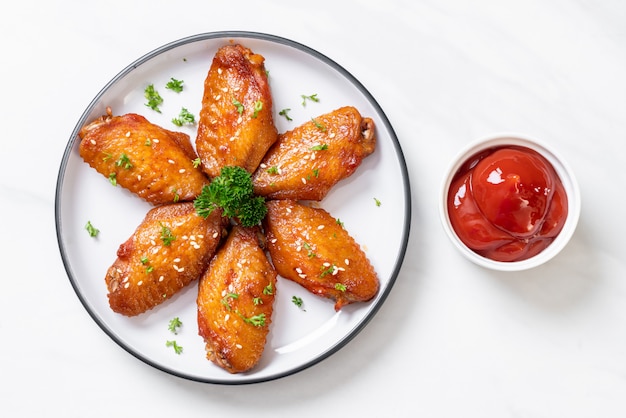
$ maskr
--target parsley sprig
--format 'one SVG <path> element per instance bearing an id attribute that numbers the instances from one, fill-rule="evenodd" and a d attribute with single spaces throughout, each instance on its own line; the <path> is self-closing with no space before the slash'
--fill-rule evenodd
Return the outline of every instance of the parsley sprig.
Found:
<path id="1" fill-rule="evenodd" d="M 237 219 L 242 226 L 249 227 L 256 225 L 264 218 L 267 212 L 267 208 L 263 196 L 254 196 L 251 175 L 243 168 L 236 166 L 227 166 L 222 168 L 219 176 L 215 177 L 209 185 L 204 186 L 200 194 L 194 201 L 194 206 L 198 214 L 206 219 L 216 208 L 222 208 L 223 216 Z"/>

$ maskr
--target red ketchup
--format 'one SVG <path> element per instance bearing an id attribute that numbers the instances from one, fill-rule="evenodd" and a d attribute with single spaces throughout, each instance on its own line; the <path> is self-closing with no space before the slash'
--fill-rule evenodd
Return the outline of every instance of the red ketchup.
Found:
<path id="1" fill-rule="evenodd" d="M 540 154 L 528 148 L 519 146 L 507 146 L 487 149 L 473 156 L 462 165 L 455 175 L 449 188 L 447 202 L 449 217 L 453 228 L 463 243 L 475 252 L 489 259 L 507 262 L 523 260 L 538 254 L 548 246 L 560 232 L 565 222 L 568 210 L 567 197 L 562 183 L 552 165 Z"/>

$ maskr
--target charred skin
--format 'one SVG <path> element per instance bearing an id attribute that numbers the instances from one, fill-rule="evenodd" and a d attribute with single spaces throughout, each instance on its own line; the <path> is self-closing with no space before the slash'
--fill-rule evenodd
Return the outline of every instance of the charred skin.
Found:
<path id="1" fill-rule="evenodd" d="M 260 166 L 253 175 L 254 190 L 257 195 L 261 195 L 269 199 L 322 200 L 336 183 L 350 176 L 362 162 L 362 160 L 374 151 L 376 142 L 374 122 L 369 118 L 362 118 L 359 112 L 353 107 L 346 106 L 321 116 L 281 135 L 263 159 Z"/>
<path id="2" fill-rule="evenodd" d="M 200 279 L 197 299 L 199 335 L 204 339 L 206 346 L 207 358 L 230 373 L 240 373 L 251 369 L 259 362 L 264 349 L 272 316 L 277 274 L 259 243 L 259 229 L 234 226 L 225 243 L 218 251 L 205 274 Z M 258 318 L 263 315 L 262 323 L 252 324 L 251 318 Z"/>
<path id="3" fill-rule="evenodd" d="M 108 270 L 105 277 L 110 307 L 116 312 L 126 316 L 136 316 L 153 308 L 170 298 L 183 288 L 201 276 L 206 269 L 223 235 L 225 235 L 226 221 L 221 215 L 221 210 L 216 210 L 205 219 L 197 215 L 192 202 L 186 202 L 160 206 L 150 210 L 130 238 L 119 247 L 116 260 Z"/>
<path id="4" fill-rule="evenodd" d="M 251 173 L 256 169 L 264 155 L 277 138 L 277 131 L 273 120 L 272 109 L 273 105 L 263 57 L 240 45 L 228 45 L 219 49 L 215 55 L 205 80 L 201 111 L 199 116 L 196 149 L 202 161 L 203 170 L 212 178 L 217 177 L 224 166 L 241 166 Z"/>
<path id="5" fill-rule="evenodd" d="M 193 161 L 197 157 L 187 134 L 167 130 L 151 123 L 145 117 L 135 114 L 127 114 L 113 117 L 108 108 L 109 113 L 83 127 L 79 133 L 81 140 L 79 147 L 80 156 L 94 169 L 109 179 L 113 176 L 114 183 L 125 188 L 154 205 L 193 200 L 199 193 L 208 180 L 199 167 L 195 169 Z"/>
<path id="6" fill-rule="evenodd" d="M 323 209 L 306 206 L 291 200 L 275 200 L 267 202 L 268 213 L 263 222 L 266 236 L 266 244 L 277 272 L 280 276 L 298 283 L 312 293 L 335 301 L 335 310 L 339 310 L 344 306 L 351 303 L 369 301 L 377 294 L 379 287 L 378 277 L 367 257 L 360 247 L 336 219 Z"/>

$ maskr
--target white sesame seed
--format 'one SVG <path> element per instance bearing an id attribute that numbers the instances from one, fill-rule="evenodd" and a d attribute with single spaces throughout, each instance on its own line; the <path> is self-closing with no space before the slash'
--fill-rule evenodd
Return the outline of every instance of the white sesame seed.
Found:
<path id="1" fill-rule="evenodd" d="M 260 167 L 264 169 L 268 167 L 267 166 L 265 163 L 263 163 L 259 165 L 261 166 Z"/>
<path id="2" fill-rule="evenodd" d="M 180 173 L 182 174 L 183 173 L 187 170 L 184 169 L 180 169 L 179 172 Z"/>
<path id="3" fill-rule="evenodd" d="M 142 177 L 141 175 L 137 175 L 137 180 L 140 181 L 141 181 Z"/>
<path id="4" fill-rule="evenodd" d="M 242 121 L 243 119 L 240 115 L 237 120 L 237 122 L 239 125 Z"/>
<path id="5" fill-rule="evenodd" d="M 176 263 L 177 263 L 181 261 L 180 258 L 176 258 L 172 261 Z"/>
<path id="6" fill-rule="evenodd" d="M 92 139 L 90 141 L 91 144 L 96 145 L 96 141 Z"/>
<path id="7" fill-rule="evenodd" d="M 221 96 L 220 94 L 216 95 L 214 98 L 216 101 L 220 100 Z"/>
<path id="8" fill-rule="evenodd" d="M 184 235 L 180 238 L 183 240 L 187 240 L 188 238 L 188 236 Z"/>
<path id="9" fill-rule="evenodd" d="M 171 159 L 168 159 L 168 162 L 171 164 L 175 164 L 175 161 Z"/>
<path id="10" fill-rule="evenodd" d="M 348 265 L 350 264 L 350 260 L 346 258 L 344 261 L 345 264 Z"/>
<path id="11" fill-rule="evenodd" d="M 304 178 L 305 177 L 301 178 L 302 183 L 305 184 L 307 183 L 306 179 Z"/>
<path id="12" fill-rule="evenodd" d="M 311 160 L 315 160 L 316 156 L 316 154 L 314 151 L 311 155 Z"/>
<path id="13" fill-rule="evenodd" d="M 200 239 L 203 239 L 204 237 L 204 235 L 203 234 L 199 234 L 196 236 Z"/>
<path id="14" fill-rule="evenodd" d="M 228 313 L 227 313 L 224 318 L 224 320 L 225 322 L 229 320 L 230 316 Z"/>
<path id="15" fill-rule="evenodd" d="M 216 238 L 220 235 L 219 234 L 218 232 L 214 232 L 212 236 L 212 238 Z"/>
<path id="16" fill-rule="evenodd" d="M 330 263 L 326 262 L 324 262 L 323 265 L 325 267 L 329 267 L 330 265 Z"/>
<path id="17" fill-rule="evenodd" d="M 299 251 L 297 252 L 301 251 L 302 247 L 303 246 L 298 245 L 296 248 L 296 251 Z"/>
<path id="18" fill-rule="evenodd" d="M 223 87 L 221 90 L 224 92 L 228 92 L 228 87 Z"/>
<path id="19" fill-rule="evenodd" d="M 223 71 L 222 68 L 218 68 L 217 70 L 218 74 L 220 74 L 221 75 Z"/>
<path id="20" fill-rule="evenodd" d="M 143 283 L 143 281 L 140 281 L 136 284 L 139 286 L 141 286 Z"/>
<path id="21" fill-rule="evenodd" d="M 287 213 L 291 213 L 292 211 L 290 207 L 287 207 L 286 209 Z"/>
<path id="22" fill-rule="evenodd" d="M 158 143 L 159 143 L 159 139 L 155 138 L 151 140 L 153 141 L 151 142 Z"/>
<path id="23" fill-rule="evenodd" d="M 301 268 L 297 267 L 295 270 L 297 273 L 302 274 L 302 272 L 303 272 Z"/>
<path id="24" fill-rule="evenodd" d="M 307 277 L 306 274 L 299 274 L 299 277 L 303 279 L 305 279 Z"/>
<path id="25" fill-rule="evenodd" d="M 232 142 L 236 140 L 237 138 L 234 136 L 230 138 L 231 143 Z"/>
<path id="26" fill-rule="evenodd" d="M 150 242 L 151 242 L 151 245 L 155 246 L 156 244 L 156 243 L 152 238 Z"/>
<path id="27" fill-rule="evenodd" d="M 242 345 L 240 344 L 236 344 L 236 348 L 241 349 L 242 349 Z"/>
<path id="28" fill-rule="evenodd" d="M 164 280 L 164 276 L 160 276 L 158 280 L 160 282 L 162 282 Z"/>
<path id="29" fill-rule="evenodd" d="M 130 137 L 131 136 L 131 132 L 129 131 L 127 132 L 126 132 L 125 136 L 128 137 Z"/>
<path id="30" fill-rule="evenodd" d="M 236 87 L 232 90 L 235 92 L 236 92 L 240 91 L 240 87 Z"/>
<path id="31" fill-rule="evenodd" d="M 195 240 L 195 235 L 190 235 L 189 239 L 191 240 Z"/>
<path id="32" fill-rule="evenodd" d="M 124 285 L 124 288 L 128 288 L 130 284 L 130 282 L 126 282 Z"/>
<path id="33" fill-rule="evenodd" d="M 278 242 L 277 241 L 277 240 L 278 239 L 274 238 L 269 242 L 274 243 Z"/>
<path id="34" fill-rule="evenodd" d="M 331 139 L 335 137 L 335 133 L 333 132 L 329 134 L 329 138 L 331 138 Z"/>
<path id="35" fill-rule="evenodd" d="M 319 230 L 325 229 L 324 228 L 325 226 L 324 225 L 320 225 L 316 228 Z"/>

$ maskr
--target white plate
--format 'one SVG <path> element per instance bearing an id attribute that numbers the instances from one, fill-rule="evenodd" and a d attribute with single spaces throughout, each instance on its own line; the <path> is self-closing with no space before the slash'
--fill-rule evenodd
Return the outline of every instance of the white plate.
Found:
<path id="1" fill-rule="evenodd" d="M 296 42 L 266 34 L 243 32 L 222 32 L 197 35 L 170 43 L 140 58 L 122 71 L 94 98 L 78 121 L 67 146 L 59 171 L 56 194 L 56 228 L 61 255 L 71 283 L 85 308 L 100 327 L 118 344 L 137 358 L 165 372 L 191 380 L 224 384 L 235 384 L 267 381 L 298 372 L 326 358 L 348 343 L 372 318 L 391 290 L 405 254 L 410 224 L 410 190 L 406 166 L 398 140 L 383 111 L 362 84 L 336 63 L 318 52 Z M 344 222 L 347 230 L 362 246 L 378 274 L 381 284 L 380 293 L 370 302 L 350 305 L 335 313 L 332 302 L 313 295 L 292 282 L 279 278 L 274 314 L 266 347 L 260 363 L 249 373 L 231 375 L 206 359 L 203 342 L 197 331 L 195 283 L 162 305 L 138 317 L 127 318 L 109 309 L 104 274 L 115 259 L 118 246 L 131 235 L 151 206 L 120 187 L 112 187 L 106 178 L 89 167 L 79 156 L 77 133 L 84 124 L 105 113 L 106 106 L 111 106 L 115 114 L 135 112 L 168 129 L 186 131 L 195 141 L 195 127 L 176 128 L 171 122 L 183 106 L 197 116 L 200 110 L 204 79 L 217 49 L 231 41 L 238 42 L 264 56 L 273 96 L 275 119 L 279 133 L 291 129 L 315 117 L 344 105 L 354 105 L 363 115 L 373 118 L 377 127 L 377 150 L 368 157 L 351 177 L 339 183 L 321 203 L 322 207 Z M 145 106 L 144 88 L 152 83 L 164 99 L 160 114 Z M 184 91 L 178 94 L 164 88 L 171 77 L 184 81 Z M 176 336 L 168 330 L 168 322 L 178 316 L 184 324 Z M 90 237 L 84 227 L 89 220 L 100 232 L 97 238 Z M 179 356 L 165 342 L 174 339 L 184 350 Z M 317 94 L 319 102 L 308 101 L 303 107 L 301 95 Z M 301 309 L 291 302 L 293 296 L 301 297 L 305 303 Z M 290 108 L 291 121 L 277 114 L 283 108 Z"/>

